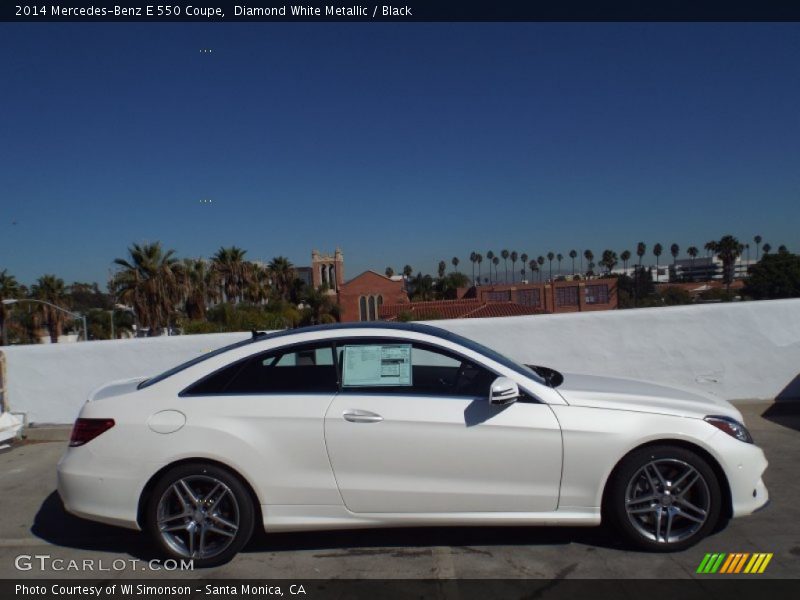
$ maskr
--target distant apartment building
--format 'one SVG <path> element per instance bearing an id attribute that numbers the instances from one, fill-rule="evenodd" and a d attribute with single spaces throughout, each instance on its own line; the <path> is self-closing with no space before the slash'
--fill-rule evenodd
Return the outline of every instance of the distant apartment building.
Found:
<path id="1" fill-rule="evenodd" d="M 710 281 L 723 279 L 723 265 L 721 260 L 715 256 L 711 257 L 707 256 L 694 258 L 680 259 L 665 264 L 653 265 L 642 265 L 646 269 L 651 269 L 654 283 L 665 283 L 683 281 Z M 748 260 L 738 257 L 733 267 L 733 279 L 744 279 L 748 277 L 750 267 L 757 263 L 753 260 Z M 611 271 L 615 274 L 633 276 L 637 265 L 624 268 L 617 268 Z"/>

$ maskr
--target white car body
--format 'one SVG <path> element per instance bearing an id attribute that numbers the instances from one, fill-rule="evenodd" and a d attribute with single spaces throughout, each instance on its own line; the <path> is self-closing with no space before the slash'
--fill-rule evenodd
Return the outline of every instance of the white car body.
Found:
<path id="1" fill-rule="evenodd" d="M 727 402 L 694 393 L 633 381 L 566 374 L 563 384 L 553 389 L 540 376 L 528 376 L 463 345 L 439 330 L 422 326 L 392 327 L 376 323 L 366 327 L 327 327 L 264 337 L 185 368 L 148 387 L 137 389 L 140 379 L 112 383 L 94 392 L 79 414 L 81 418 L 114 418 L 115 426 L 83 446 L 69 448 L 58 466 L 58 489 L 68 511 L 85 518 L 134 529 L 142 528 L 141 499 L 157 474 L 170 465 L 191 459 L 214 461 L 237 473 L 252 488 L 267 532 L 383 526 L 502 524 L 593 525 L 600 523 L 603 496 L 608 476 L 625 455 L 644 444 L 664 440 L 685 445 L 710 458 L 723 477 L 730 517 L 750 514 L 769 499 L 761 477 L 767 465 L 763 452 L 753 444 L 741 442 L 703 420 L 707 415 L 721 415 L 741 421 L 741 413 Z M 374 338 L 425 343 L 464 356 L 513 381 L 535 402 L 517 402 L 499 408 L 473 398 L 389 397 L 379 394 L 342 392 L 290 395 L 238 395 L 181 397 L 180 392 L 209 373 L 246 356 L 294 343 Z M 381 416 L 377 422 L 352 422 L 343 417 L 346 412 Z"/>

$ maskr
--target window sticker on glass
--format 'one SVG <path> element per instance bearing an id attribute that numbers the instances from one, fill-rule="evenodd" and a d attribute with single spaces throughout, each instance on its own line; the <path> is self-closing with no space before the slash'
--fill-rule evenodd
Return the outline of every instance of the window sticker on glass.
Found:
<path id="1" fill-rule="evenodd" d="M 399 386 L 412 386 L 411 355 L 411 344 L 394 344 L 392 345 L 357 345 L 344 347 L 343 370 L 343 386 L 348 387 Z"/>

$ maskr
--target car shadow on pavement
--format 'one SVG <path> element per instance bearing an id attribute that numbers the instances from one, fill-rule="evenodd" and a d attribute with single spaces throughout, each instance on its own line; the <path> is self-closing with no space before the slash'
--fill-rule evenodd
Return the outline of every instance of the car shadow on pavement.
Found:
<path id="1" fill-rule="evenodd" d="M 441 546 L 461 548 L 478 553 L 487 553 L 474 547 L 561 545 L 577 543 L 593 547 L 624 549 L 624 545 L 604 527 L 462 526 L 430 527 L 363 529 L 326 531 L 277 533 L 267 534 L 258 529 L 243 552 L 271 552 L 313 550 L 322 551 L 314 556 L 329 558 L 352 556 L 387 555 L 394 557 L 405 557 L 419 554 L 421 548 Z"/>
<path id="2" fill-rule="evenodd" d="M 146 561 L 159 557 L 146 535 L 136 531 L 82 519 L 67 513 L 57 492 L 53 491 L 44 501 L 37 512 L 30 532 L 37 537 L 54 545 L 78 549 L 128 554 L 135 558 Z"/>
<path id="3" fill-rule="evenodd" d="M 244 552 L 274 552 L 308 550 L 317 550 L 326 558 L 388 554 L 392 556 L 404 556 L 418 554 L 421 547 L 449 546 L 463 548 L 467 552 L 485 553 L 475 547 L 518 545 L 523 546 L 582 544 L 595 547 L 624 549 L 623 545 L 604 527 L 526 527 L 457 526 L 459 527 L 395 528 L 279 533 L 265 534 L 262 528 L 257 527 Z M 67 513 L 58 494 L 54 491 L 44 500 L 35 517 L 31 532 L 39 538 L 53 545 L 77 549 L 125 554 L 146 562 L 160 557 L 145 533 L 85 520 Z"/>

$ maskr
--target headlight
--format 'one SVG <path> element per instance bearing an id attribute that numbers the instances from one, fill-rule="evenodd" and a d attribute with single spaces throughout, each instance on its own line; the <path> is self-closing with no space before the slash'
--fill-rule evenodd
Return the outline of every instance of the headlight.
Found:
<path id="1" fill-rule="evenodd" d="M 749 432 L 743 424 L 729 417 L 723 416 L 707 416 L 704 420 L 714 426 L 735 438 L 746 443 L 753 443 L 753 440 Z"/>

